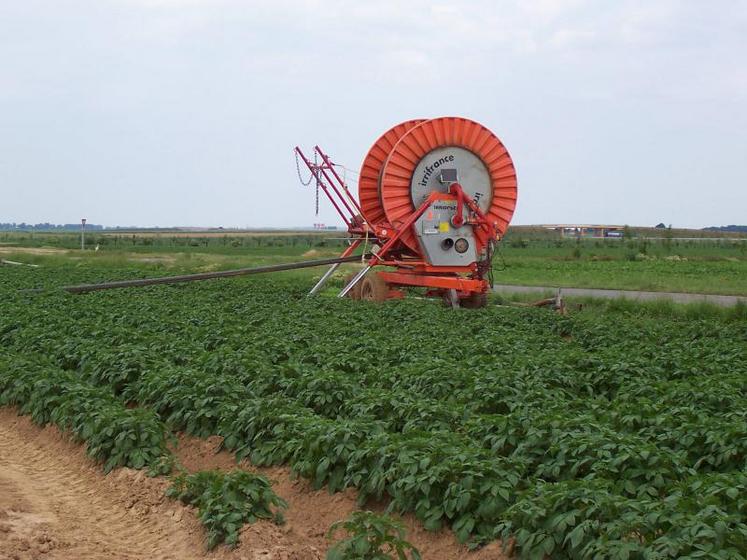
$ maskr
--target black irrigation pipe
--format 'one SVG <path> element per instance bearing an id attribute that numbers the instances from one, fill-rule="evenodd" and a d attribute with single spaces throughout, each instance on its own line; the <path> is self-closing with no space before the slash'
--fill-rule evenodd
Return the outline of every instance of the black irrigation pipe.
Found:
<path id="1" fill-rule="evenodd" d="M 359 261 L 370 257 L 370 255 L 355 255 L 353 256 L 314 260 L 256 267 L 213 272 L 150 278 L 68 286 L 64 286 L 59 289 L 75 294 L 119 288 L 139 287 L 162 284 L 171 284 L 247 275 L 276 272 Z M 48 290 L 40 289 L 22 290 L 26 293 L 40 293 Z"/>

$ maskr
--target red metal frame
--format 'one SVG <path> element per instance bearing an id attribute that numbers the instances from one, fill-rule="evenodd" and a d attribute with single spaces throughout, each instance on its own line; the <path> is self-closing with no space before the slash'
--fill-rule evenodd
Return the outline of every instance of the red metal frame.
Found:
<path id="1" fill-rule="evenodd" d="M 355 207 L 356 211 L 355 215 L 359 216 L 362 214 L 360 205 L 350 193 L 346 184 L 334 168 L 334 165 L 326 154 L 322 151 L 318 145 L 314 147 L 317 154 L 318 153 L 324 163 L 320 168 L 325 177 L 334 185 L 334 183 L 327 174 L 327 169 L 331 172 L 342 190 L 348 195 L 348 199 Z M 352 214 L 352 210 L 346 205 Z M 344 197 L 340 197 L 345 201 Z"/>
<path id="2" fill-rule="evenodd" d="M 441 200 L 457 202 L 457 210 L 453 220 L 454 227 L 460 227 L 466 223 L 474 226 L 474 233 L 481 247 L 492 237 L 497 236 L 498 232 L 473 200 L 468 197 L 458 183 L 451 184 L 448 193 L 431 192 L 424 202 L 401 223 L 394 227 L 388 223 L 370 224 L 363 218 L 360 207 L 335 169 L 332 160 L 316 145 L 313 153 L 321 159 L 321 164 L 312 162 L 298 147 L 294 149 L 311 172 L 317 184 L 323 191 L 347 226 L 348 231 L 354 239 L 350 246 L 343 252 L 342 257 L 350 255 L 365 239 L 380 246 L 380 250 L 369 259 L 367 265 L 394 267 L 397 271 L 383 271 L 378 273 L 385 281 L 393 286 L 416 286 L 430 288 L 429 295 L 442 293 L 446 290 L 455 290 L 464 297 L 472 293 L 485 293 L 489 283 L 482 277 L 476 262 L 466 266 L 435 266 L 431 265 L 401 243 L 401 238 L 434 202 Z M 465 205 L 469 211 L 467 221 L 463 217 Z M 391 290 L 392 297 L 401 297 L 401 293 Z"/>
<path id="3" fill-rule="evenodd" d="M 384 280 L 391 284 L 397 285 L 416 286 L 443 289 L 455 289 L 460 292 L 470 293 L 475 292 L 481 293 L 486 291 L 486 281 L 482 279 L 474 279 L 461 276 L 443 276 L 437 275 L 417 274 L 406 272 L 395 272 L 383 271 L 378 273 Z"/>
<path id="4" fill-rule="evenodd" d="M 320 187 L 330 201 L 337 212 L 346 225 L 350 234 L 365 234 L 371 230 L 362 216 L 360 206 L 348 189 L 345 183 L 334 168 L 333 161 L 316 145 L 313 154 L 323 160 L 321 164 L 313 162 L 305 155 L 299 147 L 295 147 L 295 152 L 305 164 L 312 174 L 318 187 Z"/>
<path id="5" fill-rule="evenodd" d="M 350 244 L 343 252 L 340 256 L 340 258 L 344 258 L 349 256 L 359 247 L 363 240 L 362 238 L 358 238 L 352 240 Z"/>
<path id="6" fill-rule="evenodd" d="M 397 285 L 419 286 L 442 289 L 455 289 L 461 292 L 474 292 L 483 293 L 487 291 L 488 285 L 487 281 L 479 277 L 478 269 L 476 263 L 463 267 L 453 267 L 433 266 L 423 261 L 407 262 L 386 260 L 384 258 L 392 249 L 403 233 L 408 230 L 433 203 L 439 200 L 457 200 L 457 210 L 454 220 L 454 227 L 460 227 L 465 223 L 463 217 L 463 208 L 465 204 L 470 208 L 473 214 L 467 222 L 475 225 L 475 234 L 489 224 L 477 205 L 467 197 L 459 184 L 454 182 L 447 193 L 431 192 L 421 206 L 406 219 L 398 228 L 395 233 L 367 263 L 371 266 L 381 265 L 398 267 L 399 272 L 381 272 L 380 276 L 389 283 Z M 469 278 L 459 275 L 469 273 Z"/>

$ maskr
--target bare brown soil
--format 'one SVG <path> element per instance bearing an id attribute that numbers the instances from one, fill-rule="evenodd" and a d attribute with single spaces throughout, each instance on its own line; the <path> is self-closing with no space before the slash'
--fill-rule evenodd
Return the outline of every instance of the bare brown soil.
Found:
<path id="1" fill-rule="evenodd" d="M 203 532 L 198 520 L 188 509 L 162 496 L 168 481 L 149 478 L 141 471 L 122 469 L 105 476 L 98 465 L 86 457 L 83 447 L 72 442 L 54 427 L 38 428 L 25 417 L 17 417 L 12 409 L 2 409 L 0 413 L 0 559 L 143 559 L 150 558 L 156 560 L 205 558 Z"/>
<path id="2" fill-rule="evenodd" d="M 136 262 L 146 263 L 151 264 L 161 264 L 170 265 L 174 264 L 177 260 L 176 256 L 170 255 L 157 255 L 155 256 L 150 256 L 130 257 L 127 259 Z"/>
<path id="3" fill-rule="evenodd" d="M 289 503 L 286 524 L 279 527 L 267 521 L 243 527 L 239 546 L 232 550 L 222 545 L 211 552 L 205 551 L 205 533 L 193 509 L 163 496 L 169 482 L 164 478 L 148 478 L 144 472 L 123 468 L 104 476 L 100 467 L 86 456 L 83 446 L 71 441 L 55 427 L 38 428 L 26 417 L 18 417 L 14 409 L 0 409 L 0 560 L 154 559 L 281 560 L 322 560 L 329 545 L 325 536 L 329 526 L 356 509 L 356 493 L 351 490 L 332 495 L 325 490 L 314 490 L 307 481 L 295 479 L 286 467 L 257 469 L 243 462 L 239 467 L 261 472 L 273 480 L 275 491 Z M 505 558 L 498 542 L 473 553 L 457 543 L 451 531 L 427 532 L 413 516 L 404 516 L 409 539 L 419 548 L 425 560 L 501 560 Z M 181 435 L 175 453 L 188 470 L 237 468 L 233 456 L 219 449 L 220 438 L 203 440 Z"/>
<path id="4" fill-rule="evenodd" d="M 70 249 L 64 249 L 48 247 L 31 247 L 13 246 L 8 246 L 0 247 L 0 254 L 23 253 L 39 255 L 50 255 L 67 253 Z"/>

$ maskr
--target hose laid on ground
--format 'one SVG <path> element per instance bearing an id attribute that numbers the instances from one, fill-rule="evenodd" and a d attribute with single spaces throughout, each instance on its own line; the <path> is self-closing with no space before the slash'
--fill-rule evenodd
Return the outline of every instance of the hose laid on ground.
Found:
<path id="1" fill-rule="evenodd" d="M 59 289 L 75 294 L 85 293 L 95 291 L 119 288 L 138 287 L 161 284 L 170 284 L 213 279 L 218 278 L 276 272 L 328 265 L 339 263 L 356 262 L 360 260 L 360 255 L 338 258 L 322 259 L 265 266 L 213 272 L 150 278 L 68 286 L 64 286 Z M 24 290 L 28 293 L 36 293 L 48 291 L 44 289 Z"/>

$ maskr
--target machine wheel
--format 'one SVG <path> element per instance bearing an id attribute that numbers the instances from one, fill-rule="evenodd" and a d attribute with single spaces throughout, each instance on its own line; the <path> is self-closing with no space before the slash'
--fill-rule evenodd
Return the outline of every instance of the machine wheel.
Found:
<path id="1" fill-rule="evenodd" d="M 389 291 L 389 286 L 377 273 L 373 272 L 364 277 L 360 284 L 360 299 L 364 300 L 382 302 L 388 299 Z"/>
<path id="2" fill-rule="evenodd" d="M 472 309 L 485 307 L 487 304 L 487 293 L 473 293 L 467 297 L 460 300 L 460 303 L 463 308 L 470 308 Z"/>
<path id="3" fill-rule="evenodd" d="M 363 281 L 359 281 L 348 293 L 346 296 L 354 300 L 361 300 L 361 287 Z M 345 277 L 344 283 L 345 287 L 354 277 L 357 273 L 351 273 Z"/>

